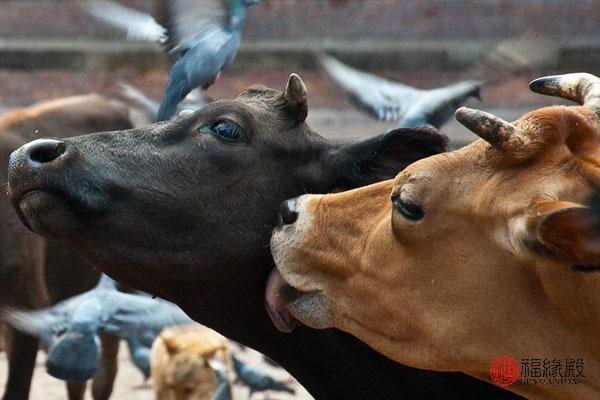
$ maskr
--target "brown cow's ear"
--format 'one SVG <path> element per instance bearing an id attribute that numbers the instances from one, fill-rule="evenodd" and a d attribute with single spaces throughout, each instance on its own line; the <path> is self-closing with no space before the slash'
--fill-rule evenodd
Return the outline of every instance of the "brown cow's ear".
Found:
<path id="1" fill-rule="evenodd" d="M 173 355 L 180 351 L 179 341 L 177 339 L 176 335 L 171 333 L 171 332 L 166 331 L 168 332 L 163 332 L 161 335 L 161 340 L 162 338 L 164 344 L 167 351 L 170 355 Z"/>
<path id="2" fill-rule="evenodd" d="M 420 159 L 447 151 L 448 139 L 436 129 L 426 128 L 399 128 L 377 136 L 340 147 L 328 153 L 328 162 L 333 166 L 335 174 L 334 187 L 345 189 L 357 187 L 393 178 L 408 165 Z"/>
<path id="3" fill-rule="evenodd" d="M 584 269 L 593 270 L 600 269 L 600 232 L 598 228 L 598 220 L 599 216 L 594 213 L 592 209 L 576 203 L 555 201 L 557 202 L 548 202 L 538 207 L 537 215 L 532 220 L 538 237 L 543 246 L 548 249 L 551 255 L 569 262 L 578 269 Z"/>
<path id="4" fill-rule="evenodd" d="M 307 88 L 301 78 L 296 74 L 292 73 L 289 78 L 283 95 L 286 103 L 285 107 L 293 118 L 299 123 L 304 122 L 307 117 L 308 113 Z"/>

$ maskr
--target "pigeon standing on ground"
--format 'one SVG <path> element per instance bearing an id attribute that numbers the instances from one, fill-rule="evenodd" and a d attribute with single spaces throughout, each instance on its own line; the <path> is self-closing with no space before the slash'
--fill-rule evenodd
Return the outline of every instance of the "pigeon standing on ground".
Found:
<path id="1" fill-rule="evenodd" d="M 178 103 L 195 87 L 207 88 L 217 80 L 222 70 L 234 60 L 241 43 L 241 33 L 245 24 L 247 6 L 258 4 L 258 0 L 162 0 L 160 14 L 164 16 L 164 27 L 157 23 L 151 16 L 110 1 L 93 1 L 87 4 L 87 10 L 94 16 L 127 30 L 128 38 L 160 41 L 170 52 L 179 55 L 179 60 L 172 66 L 157 116 L 157 121 L 167 120 L 175 115 Z"/>
<path id="2" fill-rule="evenodd" d="M 272 377 L 267 375 L 255 367 L 245 364 L 235 357 L 232 356 L 234 367 L 238 380 L 249 388 L 249 398 L 256 392 L 261 392 L 270 390 L 290 393 L 294 395 L 295 391 L 289 384 L 289 382 L 281 382 L 276 380 Z"/>
<path id="3" fill-rule="evenodd" d="M 164 327 L 193 322 L 178 306 L 166 301 L 139 294 L 130 294 L 117 291 L 112 280 L 103 274 L 100 282 L 94 289 L 56 304 L 49 308 L 33 311 L 20 311 L 12 309 L 0 309 L 0 319 L 21 331 L 40 338 L 44 349 L 48 352 L 46 367 L 49 374 L 59 379 L 84 381 L 91 378 L 95 375 L 101 350 L 99 334 L 106 333 L 119 337 L 127 342 L 133 362 L 147 378 L 150 372 L 149 354 L 153 341 Z"/>

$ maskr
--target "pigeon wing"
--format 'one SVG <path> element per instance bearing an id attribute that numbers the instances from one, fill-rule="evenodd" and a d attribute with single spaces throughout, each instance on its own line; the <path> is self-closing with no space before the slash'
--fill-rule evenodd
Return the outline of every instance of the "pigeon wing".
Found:
<path id="1" fill-rule="evenodd" d="M 85 11 L 94 17 L 118 28 L 127 33 L 127 39 L 131 40 L 155 42 L 161 42 L 166 34 L 165 28 L 156 22 L 152 16 L 148 14 L 109 0 L 93 0 L 83 3 Z"/>
<path id="2" fill-rule="evenodd" d="M 398 120 L 419 95 L 421 91 L 410 86 L 380 78 L 374 75 L 357 70 L 329 56 L 319 56 L 318 62 L 321 69 L 333 82 L 337 86 L 344 91 L 354 105 L 378 120 L 387 121 Z"/>
<path id="3" fill-rule="evenodd" d="M 6 323 L 15 329 L 31 336 L 38 337 L 42 340 L 44 348 L 49 348 L 55 338 L 55 335 L 68 328 L 68 314 L 61 312 L 54 312 L 53 308 L 36 311 L 28 311 L 9 308 L 2 308 L 0 311 L 0 320 Z"/>
<path id="4" fill-rule="evenodd" d="M 221 35 L 225 34 L 225 28 L 229 15 L 226 0 L 163 0 L 158 3 L 159 10 L 157 14 L 160 20 L 167 29 L 167 39 L 165 45 L 169 51 L 185 51 L 194 46 L 206 36 L 214 36 L 216 31 Z"/>
<path id="5" fill-rule="evenodd" d="M 479 97 L 479 90 L 481 82 L 473 80 L 465 80 L 444 87 L 421 91 L 423 92 L 402 117 L 399 123 L 399 127 L 419 127 L 426 126 L 439 128 L 444 124 L 453 116 L 455 111 L 470 97 Z"/>
<path id="6" fill-rule="evenodd" d="M 152 336 L 156 335 L 166 326 L 168 326 L 191 322 L 191 319 L 177 306 L 164 300 L 151 298 L 143 295 L 130 294 L 118 292 L 112 292 L 103 305 L 106 310 L 107 319 L 102 323 L 101 329 L 108 333 L 113 334 L 126 339 L 128 336 L 135 335 L 137 338 L 143 336 L 146 332 L 150 331 Z"/>

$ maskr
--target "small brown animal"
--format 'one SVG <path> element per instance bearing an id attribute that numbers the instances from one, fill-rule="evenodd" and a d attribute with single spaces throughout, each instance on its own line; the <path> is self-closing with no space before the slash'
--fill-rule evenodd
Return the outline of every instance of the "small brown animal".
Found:
<path id="1" fill-rule="evenodd" d="M 210 400 L 217 387 L 217 381 L 214 370 L 209 364 L 211 360 L 217 360 L 228 366 L 227 370 L 231 371 L 230 352 L 228 340 L 213 330 L 198 324 L 189 324 L 167 328 L 155 339 L 151 352 L 151 371 L 155 400 Z"/>

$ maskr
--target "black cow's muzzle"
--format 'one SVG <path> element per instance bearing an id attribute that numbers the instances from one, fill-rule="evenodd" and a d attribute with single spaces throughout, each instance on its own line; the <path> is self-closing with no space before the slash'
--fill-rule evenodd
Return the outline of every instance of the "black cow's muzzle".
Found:
<path id="1" fill-rule="evenodd" d="M 76 151 L 68 147 L 65 142 L 53 139 L 39 139 L 26 144 L 12 153 L 9 161 L 8 180 L 8 193 L 12 203 L 20 219 L 28 228 L 41 235 L 54 237 L 61 236 L 72 228 L 71 205 L 68 200 L 68 175 L 65 170 Z"/>

